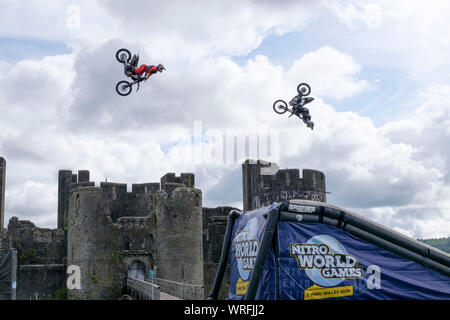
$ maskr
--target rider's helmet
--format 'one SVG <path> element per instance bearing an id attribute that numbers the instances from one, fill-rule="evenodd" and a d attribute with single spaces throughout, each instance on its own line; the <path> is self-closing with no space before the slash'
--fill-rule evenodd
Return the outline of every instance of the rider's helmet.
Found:
<path id="1" fill-rule="evenodd" d="M 164 66 L 165 65 L 159 64 L 158 63 L 157 70 L 160 72 L 162 72 L 162 70 L 166 70 Z"/>

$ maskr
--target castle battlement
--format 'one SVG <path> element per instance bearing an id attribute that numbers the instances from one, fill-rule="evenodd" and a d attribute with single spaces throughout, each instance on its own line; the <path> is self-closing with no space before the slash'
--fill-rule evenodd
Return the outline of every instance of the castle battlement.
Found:
<path id="1" fill-rule="evenodd" d="M 160 182 L 140 183 L 131 185 L 131 192 L 128 192 L 128 186 L 126 183 L 106 182 L 100 182 L 99 188 L 103 191 L 104 197 L 109 202 L 108 206 L 111 217 L 115 222 L 119 217 L 135 216 L 148 216 L 153 209 L 153 204 L 152 199 L 154 194 L 161 191 L 165 192 L 168 198 L 172 197 L 174 190 L 180 187 L 189 188 L 194 188 L 195 184 L 195 176 L 191 173 L 182 173 L 178 176 L 173 173 L 168 173 L 161 178 Z M 90 172 L 87 170 L 79 170 L 76 175 L 70 170 L 60 170 L 58 174 L 58 228 L 67 229 L 67 219 L 70 193 L 74 190 L 80 188 L 95 187 L 95 182 L 90 181 Z"/>
<path id="2" fill-rule="evenodd" d="M 305 199 L 326 202 L 326 193 L 325 176 L 323 172 L 311 169 L 302 169 L 302 177 L 300 177 L 300 170 L 296 168 L 292 169 L 278 169 L 278 164 L 259 160 L 246 160 L 242 165 L 243 189 L 243 201 L 244 211 L 251 210 L 280 201 L 296 199 Z M 267 170 L 272 167 L 274 170 Z"/>

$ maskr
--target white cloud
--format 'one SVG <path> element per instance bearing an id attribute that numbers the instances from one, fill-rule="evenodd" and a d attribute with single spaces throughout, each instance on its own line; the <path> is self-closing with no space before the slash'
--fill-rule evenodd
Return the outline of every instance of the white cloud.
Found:
<path id="1" fill-rule="evenodd" d="M 314 94 L 326 97 L 330 97 L 337 100 L 353 96 L 367 90 L 369 86 L 366 80 L 360 80 L 355 78 L 361 70 L 360 66 L 351 56 L 344 54 L 333 48 L 327 47 L 322 47 L 314 51 L 307 53 L 302 57 L 295 61 L 287 76 L 292 84 L 298 83 L 300 79 L 308 83 L 314 87 Z"/>
<path id="2" fill-rule="evenodd" d="M 337 1 L 329 4 L 331 9 L 341 22 L 351 29 L 356 29 L 355 22 L 363 22 L 365 26 L 369 29 L 380 29 L 383 19 L 383 11 L 381 7 L 377 4 L 372 3 L 372 1 L 359 1 L 354 3 L 350 2 Z"/>

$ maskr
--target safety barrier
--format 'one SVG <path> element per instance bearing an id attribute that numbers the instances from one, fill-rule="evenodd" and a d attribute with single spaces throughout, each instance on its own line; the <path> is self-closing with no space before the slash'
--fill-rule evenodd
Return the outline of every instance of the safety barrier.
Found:
<path id="1" fill-rule="evenodd" d="M 127 278 L 127 288 L 131 291 L 131 295 L 135 297 L 139 300 L 160 300 L 160 286 L 153 284 L 149 282 L 132 278 Z"/>
<path id="2" fill-rule="evenodd" d="M 184 300 L 204 300 L 204 285 L 199 285 L 187 284 L 169 280 L 164 279 L 154 278 L 154 282 L 161 287 L 161 291 Z"/>

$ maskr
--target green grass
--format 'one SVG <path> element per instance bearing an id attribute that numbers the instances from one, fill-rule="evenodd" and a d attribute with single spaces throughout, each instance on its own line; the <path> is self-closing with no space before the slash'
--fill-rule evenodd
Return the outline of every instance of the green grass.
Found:
<path id="1" fill-rule="evenodd" d="M 420 241 L 436 248 L 445 252 L 450 253 L 450 237 L 446 237 L 448 238 L 421 239 L 417 239 Z"/>

